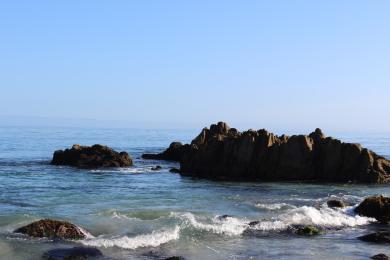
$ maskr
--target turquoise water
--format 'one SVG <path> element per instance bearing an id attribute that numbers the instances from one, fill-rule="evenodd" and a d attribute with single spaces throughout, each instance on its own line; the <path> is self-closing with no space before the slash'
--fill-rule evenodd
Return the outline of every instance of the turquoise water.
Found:
<path id="1" fill-rule="evenodd" d="M 147 161 L 140 159 L 141 153 L 162 151 L 173 140 L 189 142 L 199 130 L 159 130 L 52 128 L 2 127 L 0 131 L 0 259 L 40 259 L 43 253 L 50 249 L 87 245 L 96 246 L 102 251 L 106 259 L 159 259 L 177 254 L 188 259 L 364 259 L 378 253 L 390 253 L 389 246 L 361 242 L 355 237 L 382 227 L 373 220 L 355 215 L 352 210 L 353 206 L 343 210 L 334 210 L 327 207 L 325 202 L 330 198 L 342 198 L 354 205 L 370 194 L 390 194 L 389 186 L 349 185 L 324 185 L 293 183 L 236 183 L 199 180 L 169 173 L 170 167 L 178 167 L 178 164 L 159 161 Z M 117 169 L 85 170 L 49 165 L 53 151 L 69 147 L 75 143 L 86 145 L 102 143 L 121 151 L 127 151 L 135 161 L 135 166 Z M 67 220 L 84 228 L 89 234 L 87 239 L 76 242 L 51 241 L 44 239 L 33 239 L 12 233 L 13 229 L 45 217 Z M 341 136 L 344 141 L 359 142 L 380 154 L 390 157 L 390 139 L 385 136 L 349 136 Z M 327 233 L 314 237 L 302 237 L 286 233 L 287 226 L 294 224 L 313 224 L 327 228 Z M 164 167 L 161 171 L 151 171 L 150 168 L 157 165 Z M 258 225 L 249 228 L 248 223 L 255 220 L 260 221 Z M 226 218 L 217 217 L 226 214 L 230 216 Z"/>

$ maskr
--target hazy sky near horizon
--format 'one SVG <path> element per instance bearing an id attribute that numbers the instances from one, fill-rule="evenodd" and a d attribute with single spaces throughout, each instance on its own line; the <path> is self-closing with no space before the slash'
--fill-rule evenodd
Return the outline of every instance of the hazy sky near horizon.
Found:
<path id="1" fill-rule="evenodd" d="M 8 117 L 38 117 L 50 119 L 87 119 L 127 121 L 130 126 L 139 127 L 145 125 L 180 127 L 201 127 L 223 119 L 234 126 L 275 129 L 312 129 L 316 127 L 333 130 L 390 131 L 390 1 L 218 1 L 86 1 L 69 1 L 2 1 L 0 9 L 0 115 Z"/>

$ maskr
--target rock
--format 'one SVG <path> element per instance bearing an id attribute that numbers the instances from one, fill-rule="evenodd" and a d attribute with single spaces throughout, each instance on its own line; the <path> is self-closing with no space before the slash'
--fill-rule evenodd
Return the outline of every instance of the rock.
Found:
<path id="1" fill-rule="evenodd" d="M 152 167 L 151 170 L 153 171 L 157 171 L 162 169 L 162 167 L 158 165 L 159 166 Z"/>
<path id="2" fill-rule="evenodd" d="M 301 226 L 303 227 L 299 227 L 296 229 L 296 233 L 299 235 L 303 235 L 310 236 L 317 235 L 321 234 L 321 231 L 317 228 L 313 226 Z"/>
<path id="3" fill-rule="evenodd" d="M 111 167 L 120 167 L 129 166 L 133 165 L 131 157 L 125 152 L 117 152 L 110 148 L 102 145 L 96 144 L 92 146 L 82 146 L 75 144 L 77 145 L 73 145 L 71 149 L 61 150 L 55 151 L 53 155 L 52 164 L 55 165 L 65 165 L 77 167 L 82 168 L 88 168 Z"/>
<path id="4" fill-rule="evenodd" d="M 371 217 L 376 219 L 381 222 L 386 223 L 390 222 L 390 197 L 378 196 L 372 196 L 364 199 L 364 201 L 359 204 L 355 209 L 355 212 L 362 216 Z"/>
<path id="5" fill-rule="evenodd" d="M 180 162 L 180 170 L 182 175 L 191 176 L 201 178 L 246 181 L 309 181 L 346 183 L 350 182 L 361 183 L 390 183 L 390 161 L 362 147 L 358 144 L 344 143 L 339 140 L 325 136 L 319 128 L 309 135 L 277 136 L 262 129 L 257 131 L 251 130 L 240 132 L 224 123 L 220 122 L 209 127 L 211 128 L 204 128 L 201 132 L 190 144 L 172 143 L 168 149 L 160 154 L 148 155 L 142 155 L 146 159 L 156 159 L 176 161 Z"/>
<path id="6" fill-rule="evenodd" d="M 45 237 L 55 239 L 82 239 L 86 237 L 84 233 L 82 232 L 80 228 L 73 224 L 65 221 L 60 221 L 48 219 L 43 219 L 17 229 L 13 232 L 18 233 L 22 233 L 33 237 L 37 237 L 41 238 Z"/>
<path id="7" fill-rule="evenodd" d="M 334 199 L 335 200 L 331 200 L 327 201 L 327 203 L 328 207 L 333 208 L 344 208 L 346 206 L 344 202 L 343 201 Z"/>
<path id="8" fill-rule="evenodd" d="M 388 231 L 380 231 L 373 233 L 359 237 L 358 238 L 363 241 L 367 242 L 382 243 L 390 243 L 390 232 Z"/>
<path id="9" fill-rule="evenodd" d="M 261 221 L 251 221 L 253 222 L 249 222 L 248 225 L 251 227 L 258 225 L 260 222 Z"/>
<path id="10" fill-rule="evenodd" d="M 52 260 L 83 260 L 90 259 L 90 257 L 96 257 L 103 256 L 102 252 L 99 250 L 95 248 L 89 247 L 75 247 L 71 248 L 66 248 L 56 249 L 50 250 L 43 255 L 43 259 Z"/>
<path id="11" fill-rule="evenodd" d="M 180 173 L 180 169 L 175 168 L 171 168 L 169 171 L 169 172 L 174 173 Z"/>
<path id="12" fill-rule="evenodd" d="M 388 260 L 390 259 L 387 255 L 383 254 L 379 254 L 372 256 L 371 259 L 378 260 Z"/>
<path id="13" fill-rule="evenodd" d="M 185 258 L 180 256 L 172 256 L 170 257 L 164 259 L 166 260 L 185 260 Z"/>
<path id="14" fill-rule="evenodd" d="M 230 218 L 233 216 L 229 215 L 220 215 L 222 216 L 218 216 L 217 219 L 220 220 L 227 220 L 225 219 Z"/>
<path id="15" fill-rule="evenodd" d="M 177 162 L 181 160 L 183 155 L 184 155 L 189 148 L 189 145 L 183 145 L 182 143 L 178 142 L 172 142 L 169 147 L 168 149 L 167 149 L 163 152 L 159 154 L 143 154 L 142 157 L 144 159 L 163 160 L 172 161 L 177 161 Z"/>

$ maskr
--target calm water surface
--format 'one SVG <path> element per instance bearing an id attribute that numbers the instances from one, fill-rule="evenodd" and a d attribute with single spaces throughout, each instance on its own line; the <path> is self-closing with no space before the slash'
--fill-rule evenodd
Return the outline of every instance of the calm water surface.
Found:
<path id="1" fill-rule="evenodd" d="M 147 161 L 140 159 L 141 153 L 162 151 L 173 140 L 189 142 L 199 131 L 111 129 L 3 127 L 0 131 L 0 259 L 40 259 L 43 253 L 51 249 L 86 245 L 98 247 L 104 254 L 106 259 L 159 259 L 177 254 L 188 259 L 366 259 L 370 256 L 380 253 L 390 254 L 389 246 L 366 243 L 356 240 L 358 236 L 383 227 L 366 218 L 353 215 L 353 206 L 343 210 L 334 210 L 327 207 L 325 202 L 330 198 L 341 198 L 356 206 L 364 197 L 373 194 L 390 195 L 389 186 L 349 185 L 323 185 L 292 183 L 237 183 L 197 180 L 170 173 L 169 169 L 177 164 L 158 161 Z M 89 145 L 100 143 L 108 145 L 117 150 L 126 151 L 133 157 L 136 166 L 118 169 L 84 170 L 49 165 L 53 150 L 68 148 L 75 143 Z M 76 242 L 64 242 L 30 238 L 12 233 L 13 229 L 42 218 L 50 218 L 67 220 L 82 227 L 89 232 L 88 239 Z M 358 136 L 341 136 L 344 141 L 359 142 L 378 153 L 390 157 L 390 138 L 382 135 Z M 328 229 L 327 233 L 314 237 L 301 237 L 285 232 L 288 226 L 294 224 L 314 224 Z M 156 172 L 149 169 L 157 164 L 164 168 Z M 261 222 L 250 229 L 248 223 L 255 220 Z M 226 214 L 231 217 L 225 218 L 218 217 Z"/>

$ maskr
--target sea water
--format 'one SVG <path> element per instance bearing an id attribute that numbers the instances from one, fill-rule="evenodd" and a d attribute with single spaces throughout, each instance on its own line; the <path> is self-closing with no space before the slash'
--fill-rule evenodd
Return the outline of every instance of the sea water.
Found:
<path id="1" fill-rule="evenodd" d="M 170 167 L 179 167 L 176 163 L 141 159 L 142 153 L 161 152 L 172 141 L 190 142 L 197 134 L 198 130 L 153 130 L 40 127 L 1 127 L 0 132 L 0 259 L 40 259 L 45 252 L 51 249 L 81 246 L 94 246 L 103 252 L 105 259 L 162 259 L 173 255 L 182 256 L 186 259 L 365 259 L 379 253 L 390 254 L 389 246 L 361 242 L 357 237 L 383 227 L 372 219 L 355 215 L 353 209 L 364 197 L 374 194 L 390 195 L 390 186 L 382 185 L 280 183 L 255 183 L 217 182 L 184 177 L 169 172 Z M 76 143 L 90 145 L 97 143 L 108 145 L 116 150 L 128 152 L 134 160 L 134 166 L 114 169 L 101 169 L 91 170 L 49 165 L 54 150 L 67 148 Z M 78 241 L 52 241 L 48 239 L 38 239 L 12 233 L 16 228 L 43 218 L 49 218 L 69 221 L 83 228 L 88 238 Z M 390 138 L 383 135 L 344 135 L 342 141 L 358 142 L 380 154 L 389 157 L 390 151 Z M 327 231 L 323 234 L 311 237 L 299 236 L 286 232 L 290 225 L 318 225 Z M 346 200 L 351 206 L 343 209 L 327 208 L 326 201 L 333 198 Z M 158 172 L 150 170 L 155 165 L 163 166 Z M 252 221 L 259 221 L 256 225 L 248 225 Z"/>

